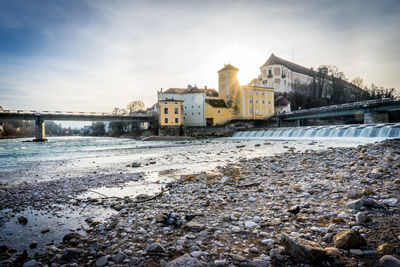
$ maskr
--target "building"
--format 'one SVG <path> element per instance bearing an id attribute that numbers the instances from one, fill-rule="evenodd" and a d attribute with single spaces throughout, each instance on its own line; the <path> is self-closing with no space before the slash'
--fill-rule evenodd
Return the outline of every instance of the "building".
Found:
<path id="1" fill-rule="evenodd" d="M 272 53 L 270 57 L 267 60 L 260 68 L 261 73 L 256 82 L 259 85 L 273 87 L 275 92 L 281 92 L 279 93 L 290 92 L 292 89 L 292 85 L 295 83 L 307 84 L 311 83 L 313 79 L 314 71 L 310 69 L 294 63 L 283 59 L 276 56 Z"/>
<path id="2" fill-rule="evenodd" d="M 161 100 L 157 103 L 159 103 L 160 116 L 159 117 L 159 123 L 160 127 L 167 126 L 182 126 L 182 122 L 183 100 Z"/>
<path id="3" fill-rule="evenodd" d="M 278 114 L 283 113 L 287 113 L 291 112 L 291 108 L 290 101 L 286 98 L 283 96 L 279 96 L 275 101 L 275 113 Z"/>
<path id="4" fill-rule="evenodd" d="M 202 88 L 193 87 L 189 85 L 187 88 L 171 88 L 165 91 L 160 90 L 158 93 L 158 101 L 167 100 L 179 100 L 183 101 L 182 122 L 183 126 L 206 126 L 205 113 L 205 102 L 206 98 L 218 98 L 218 93 L 214 89 Z M 160 115 L 162 112 L 160 109 Z"/>
<path id="5" fill-rule="evenodd" d="M 248 119 L 259 119 L 268 117 L 273 115 L 274 111 L 274 91 L 272 87 L 262 86 L 252 83 L 240 86 L 237 77 L 237 73 L 239 69 L 229 64 L 218 71 L 219 83 L 219 96 L 226 102 L 228 106 L 232 108 L 233 117 Z"/>
<path id="6" fill-rule="evenodd" d="M 212 126 L 220 124 L 229 119 L 235 116 L 233 112 L 232 108 L 228 107 L 225 101 L 221 99 L 206 99 L 205 102 L 205 113 L 206 125 L 208 126 Z"/>

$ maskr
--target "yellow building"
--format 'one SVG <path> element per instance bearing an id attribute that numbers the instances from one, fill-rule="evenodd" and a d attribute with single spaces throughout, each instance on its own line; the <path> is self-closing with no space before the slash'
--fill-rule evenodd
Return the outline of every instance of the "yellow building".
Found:
<path id="1" fill-rule="evenodd" d="M 206 99 L 205 102 L 205 113 L 206 125 L 209 126 L 214 126 L 224 122 L 225 121 L 230 118 L 234 117 L 234 116 L 232 108 L 228 107 L 223 99 Z"/>
<path id="2" fill-rule="evenodd" d="M 182 124 L 182 119 L 183 101 L 181 100 L 163 100 L 158 102 L 159 106 L 159 120 L 160 126 L 181 126 Z"/>
<path id="3" fill-rule="evenodd" d="M 232 108 L 232 115 L 228 114 L 226 115 L 242 118 L 264 118 L 272 116 L 274 112 L 274 89 L 260 86 L 256 86 L 252 83 L 248 85 L 240 86 L 237 77 L 237 73 L 239 69 L 229 64 L 218 71 L 219 83 L 219 97 L 225 101 L 228 106 Z"/>
<path id="4" fill-rule="evenodd" d="M 224 99 L 228 104 L 232 97 L 237 93 L 240 88 L 239 83 L 237 77 L 238 68 L 235 67 L 230 64 L 225 64 L 224 68 L 220 69 L 218 72 L 218 78 L 219 84 L 218 88 L 219 92 L 219 98 Z"/>

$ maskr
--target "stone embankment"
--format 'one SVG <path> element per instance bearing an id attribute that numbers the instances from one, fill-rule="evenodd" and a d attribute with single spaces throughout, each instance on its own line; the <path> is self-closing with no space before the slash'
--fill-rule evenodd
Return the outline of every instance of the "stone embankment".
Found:
<path id="1" fill-rule="evenodd" d="M 246 160 L 220 168 L 216 172 L 181 176 L 178 181 L 166 185 L 165 191 L 152 198 L 143 196 L 139 199 L 101 199 L 101 205 L 108 205 L 118 210 L 118 214 L 103 222 L 87 219 L 87 236 L 72 233 L 64 237 L 62 244 L 50 247 L 48 253 L 32 259 L 22 255 L 12 257 L 7 261 L 16 260 L 12 264 L 19 263 L 29 266 L 46 264 L 50 266 L 76 266 L 80 265 L 107 266 L 310 266 L 400 266 L 399 248 L 400 244 L 400 141 L 389 140 L 380 143 L 351 148 L 333 148 L 323 151 L 291 152 L 276 156 Z M 3 257 L 8 251 L 4 246 L 1 252 Z"/>

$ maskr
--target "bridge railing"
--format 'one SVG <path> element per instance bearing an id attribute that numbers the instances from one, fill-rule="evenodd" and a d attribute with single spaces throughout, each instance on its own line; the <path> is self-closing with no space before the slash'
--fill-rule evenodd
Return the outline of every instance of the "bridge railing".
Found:
<path id="1" fill-rule="evenodd" d="M 33 114 L 38 116 L 43 115 L 71 115 L 75 115 L 96 116 L 127 116 L 125 117 L 136 115 L 151 115 L 151 113 L 149 112 L 138 112 L 130 114 L 117 114 L 102 112 L 85 112 L 65 111 L 46 111 L 26 110 L 3 110 L 4 113 L 23 114 Z"/>
<path id="2" fill-rule="evenodd" d="M 335 110 L 339 109 L 343 109 L 359 107 L 366 107 L 370 105 L 374 105 L 377 104 L 395 102 L 400 101 L 400 97 L 394 97 L 392 98 L 387 98 L 377 99 L 362 101 L 347 103 L 335 105 L 319 107 L 307 109 L 300 110 L 296 110 L 285 114 L 292 114 L 307 113 L 325 111 Z"/>

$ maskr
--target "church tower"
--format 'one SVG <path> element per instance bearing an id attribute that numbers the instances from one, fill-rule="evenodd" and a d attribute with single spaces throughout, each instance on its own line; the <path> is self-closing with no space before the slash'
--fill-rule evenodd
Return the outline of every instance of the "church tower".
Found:
<path id="1" fill-rule="evenodd" d="M 225 64 L 224 68 L 218 71 L 218 78 L 219 84 L 218 88 L 219 92 L 219 97 L 225 100 L 226 103 L 230 103 L 232 99 L 233 99 L 238 92 L 239 88 L 239 83 L 237 77 L 237 73 L 239 69 L 230 64 Z"/>

